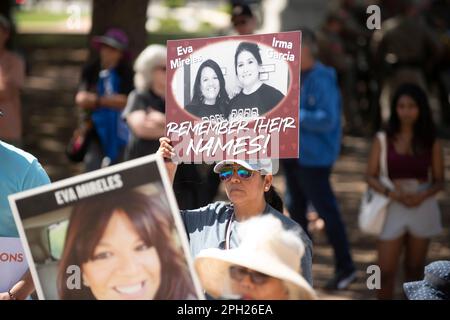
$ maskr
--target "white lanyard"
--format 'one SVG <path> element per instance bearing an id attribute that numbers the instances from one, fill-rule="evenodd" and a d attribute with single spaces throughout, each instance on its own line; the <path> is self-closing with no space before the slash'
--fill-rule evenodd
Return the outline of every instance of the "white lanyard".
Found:
<path id="1" fill-rule="evenodd" d="M 231 239 L 232 223 L 234 219 L 234 212 L 233 212 L 230 218 L 230 219 L 227 224 L 225 236 L 225 249 L 228 250 L 231 248 Z"/>

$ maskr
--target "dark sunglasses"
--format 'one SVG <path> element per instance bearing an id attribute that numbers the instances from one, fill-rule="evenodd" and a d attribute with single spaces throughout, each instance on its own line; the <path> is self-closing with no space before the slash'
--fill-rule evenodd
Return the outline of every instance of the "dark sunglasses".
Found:
<path id="1" fill-rule="evenodd" d="M 252 271 L 244 267 L 234 265 L 229 267 L 229 274 L 232 279 L 238 281 L 242 281 L 247 275 L 249 276 L 252 283 L 256 285 L 261 285 L 267 282 L 270 277 L 270 276 L 267 275 L 256 271 Z"/>
<path id="2" fill-rule="evenodd" d="M 228 166 L 222 168 L 219 173 L 219 178 L 223 181 L 229 180 L 232 177 L 235 170 L 238 176 L 243 179 L 248 179 L 252 176 L 253 172 L 252 170 L 249 170 L 242 166 L 240 166 L 236 168 L 232 166 Z"/>

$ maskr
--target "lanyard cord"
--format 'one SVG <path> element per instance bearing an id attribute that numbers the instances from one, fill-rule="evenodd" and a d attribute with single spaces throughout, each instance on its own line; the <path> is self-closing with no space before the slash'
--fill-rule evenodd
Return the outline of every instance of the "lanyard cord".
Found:
<path id="1" fill-rule="evenodd" d="M 231 245 L 231 239 L 232 223 L 234 219 L 234 212 L 233 212 L 230 218 L 227 223 L 225 237 L 225 249 L 228 250 L 230 249 Z"/>

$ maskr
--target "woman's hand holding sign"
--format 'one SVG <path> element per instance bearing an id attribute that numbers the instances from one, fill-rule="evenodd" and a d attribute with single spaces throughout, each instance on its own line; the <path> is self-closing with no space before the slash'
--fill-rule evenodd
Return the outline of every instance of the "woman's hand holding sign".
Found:
<path id="1" fill-rule="evenodd" d="M 160 146 L 158 150 L 158 153 L 162 155 L 165 161 L 166 168 L 171 182 L 173 183 L 177 167 L 176 163 L 172 162 L 172 159 L 175 155 L 174 150 L 171 144 L 171 140 L 167 137 L 162 137 L 158 140 L 160 141 Z"/>

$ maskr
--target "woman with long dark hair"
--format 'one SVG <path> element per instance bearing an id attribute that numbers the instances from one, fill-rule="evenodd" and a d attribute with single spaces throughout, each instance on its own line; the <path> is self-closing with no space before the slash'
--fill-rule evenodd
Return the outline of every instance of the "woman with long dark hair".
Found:
<path id="1" fill-rule="evenodd" d="M 142 300 L 151 299 L 161 300 L 176 299 L 195 299 L 194 287 L 181 249 L 175 238 L 175 225 L 168 206 L 158 196 L 149 196 L 136 191 L 122 191 L 107 194 L 80 202 L 74 208 L 71 216 L 61 260 L 59 265 L 58 288 L 61 299 L 109 299 L 138 299 Z M 83 281 L 81 289 L 69 289 L 67 285 L 68 276 L 67 268 L 74 265 L 80 267 Z"/>
<path id="2" fill-rule="evenodd" d="M 394 189 L 385 186 L 379 181 L 380 156 L 382 145 L 379 139 L 375 139 L 371 151 L 367 171 L 367 182 L 375 190 L 388 196 L 391 200 L 387 210 L 386 220 L 378 241 L 378 264 L 381 269 L 381 288 L 378 293 L 379 299 L 390 299 L 394 297 L 395 276 L 401 254 L 404 249 L 405 256 L 404 266 L 406 281 L 419 280 L 422 276 L 428 249 L 430 238 L 440 233 L 442 229 L 440 211 L 435 196 L 443 188 L 444 174 L 444 167 L 442 145 L 436 137 L 436 132 L 426 94 L 420 87 L 414 84 L 404 84 L 398 88 L 391 105 L 391 115 L 385 133 L 387 166 L 389 178 L 394 185 Z"/>
<path id="3" fill-rule="evenodd" d="M 216 121 L 225 120 L 224 113 L 228 106 L 229 102 L 229 98 L 226 90 L 224 77 L 221 69 L 215 61 L 208 59 L 201 64 L 198 70 L 194 84 L 193 93 L 193 97 L 190 103 L 184 108 L 190 113 L 205 120 L 211 120 Z"/>
<path id="4" fill-rule="evenodd" d="M 280 220 L 286 229 L 299 229 L 302 239 L 306 247 L 305 254 L 299 263 L 303 275 L 308 282 L 312 284 L 312 247 L 310 239 L 297 223 L 283 214 L 283 202 L 273 186 L 273 165 L 271 159 L 251 160 L 247 161 L 235 159 L 219 161 L 213 169 L 223 183 L 229 202 L 218 201 L 194 210 L 182 210 L 181 214 L 189 239 L 191 252 L 194 257 L 198 255 L 201 250 L 209 248 L 229 249 L 239 247 L 240 239 L 237 235 L 237 227 L 242 222 L 256 216 L 271 215 Z M 174 149 L 169 138 L 163 136 L 160 140 L 159 152 L 166 160 L 166 167 L 170 178 L 172 182 L 178 166 L 170 160 L 174 155 Z"/>

